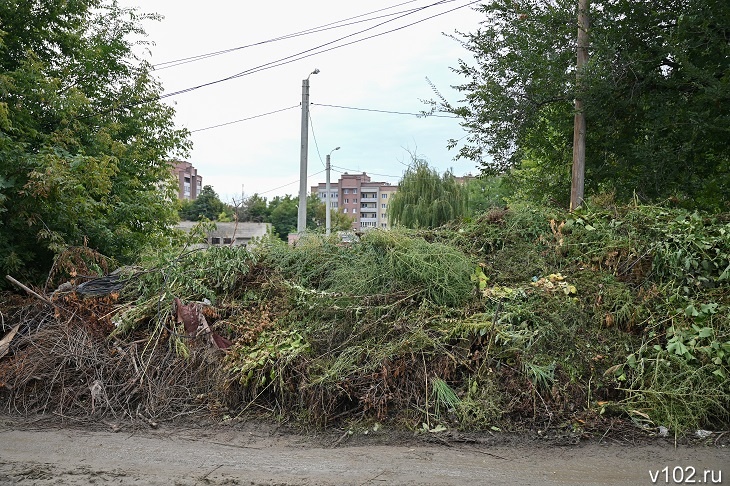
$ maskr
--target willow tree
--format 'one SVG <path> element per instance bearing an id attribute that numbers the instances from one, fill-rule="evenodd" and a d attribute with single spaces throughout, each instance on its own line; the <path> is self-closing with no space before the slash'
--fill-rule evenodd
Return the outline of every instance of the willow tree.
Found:
<path id="1" fill-rule="evenodd" d="M 398 190 L 394 195 L 388 207 L 389 221 L 391 225 L 400 225 L 410 228 L 434 228 L 440 226 L 449 221 L 463 217 L 467 214 L 468 204 L 468 193 L 466 189 L 454 176 L 450 170 L 446 171 L 442 176 L 424 160 L 414 159 L 399 184 Z"/>

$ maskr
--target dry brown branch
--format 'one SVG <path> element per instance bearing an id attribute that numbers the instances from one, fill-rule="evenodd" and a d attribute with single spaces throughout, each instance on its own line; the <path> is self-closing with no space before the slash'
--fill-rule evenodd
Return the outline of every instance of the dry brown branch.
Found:
<path id="1" fill-rule="evenodd" d="M 118 340 L 110 341 L 101 336 L 77 317 L 61 320 L 47 307 L 44 312 L 27 315 L 35 321 L 44 324 L 29 324 L 35 331 L 27 332 L 14 343 L 15 353 L 0 361 L 0 396 L 4 397 L 5 411 L 24 414 L 47 413 L 69 418 L 118 419 L 133 419 L 143 417 L 148 424 L 183 416 L 225 413 L 227 400 L 225 389 L 228 380 L 220 363 L 221 357 L 203 346 L 196 346 L 187 359 L 176 354 L 165 337 L 161 336 L 153 342 L 141 341 L 147 345 L 139 347 L 140 341 L 124 342 Z M 142 373 L 143 363 L 147 365 L 146 373 Z M 141 355 L 140 348 L 144 348 L 145 356 Z"/>
<path id="2" fill-rule="evenodd" d="M 39 294 L 9 275 L 6 275 L 6 279 L 15 285 L 26 291 L 26 292 L 44 302 L 50 305 L 54 304 L 46 297 Z"/>

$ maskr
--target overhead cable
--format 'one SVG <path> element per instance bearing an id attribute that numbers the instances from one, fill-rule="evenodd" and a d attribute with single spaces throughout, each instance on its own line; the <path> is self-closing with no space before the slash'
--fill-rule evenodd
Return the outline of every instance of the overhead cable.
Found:
<path id="1" fill-rule="evenodd" d="M 440 115 L 425 113 L 420 113 L 404 112 L 384 110 L 364 108 L 353 107 L 337 105 L 315 103 L 311 103 L 311 105 L 318 106 L 330 107 L 353 110 L 384 113 L 392 114 L 409 115 L 426 118 L 427 117 L 454 118 L 458 118 L 460 117 L 448 115 Z"/>
<path id="2" fill-rule="evenodd" d="M 401 30 L 431 19 L 480 2 L 481 0 L 473 0 L 468 3 L 459 6 L 396 28 L 342 44 L 320 50 L 321 48 L 375 28 L 418 11 L 454 0 L 442 0 L 397 17 L 380 23 L 374 26 L 337 39 L 283 58 L 260 65 L 224 78 L 168 93 L 151 97 L 132 103 L 86 115 L 83 118 L 96 115 L 108 113 L 120 108 L 128 108 L 146 103 L 152 102 L 190 92 L 205 87 L 217 84 L 265 70 L 281 66 L 319 54 L 344 47 L 377 37 Z"/>
<path id="3" fill-rule="evenodd" d="M 261 71 L 284 65 L 319 54 L 374 38 L 397 31 L 401 30 L 425 21 L 465 7 L 477 3 L 483 0 L 474 0 L 468 3 L 440 13 L 436 14 L 399 27 L 325 49 L 319 50 L 324 47 L 373 29 L 380 26 L 411 14 L 434 6 L 439 5 L 452 0 L 441 0 L 439 1 L 392 19 L 385 21 L 363 30 L 339 38 L 312 48 L 263 64 L 220 79 L 161 95 L 159 99 L 171 97 L 190 92 L 198 89 L 227 81 L 248 75 Z"/>
<path id="4" fill-rule="evenodd" d="M 380 113 L 395 114 L 423 117 L 459 118 L 455 116 L 451 116 L 430 114 L 405 112 L 363 108 L 326 104 L 313 103 L 309 104 L 316 106 L 330 107 L 354 110 Z M 292 106 L 240 119 L 193 130 L 189 130 L 190 133 L 200 132 L 258 118 L 300 107 L 302 103 Z M 311 111 L 309 111 L 309 121 L 315 143 L 320 160 L 323 165 L 322 159 L 317 142 L 311 117 Z"/>
<path id="5" fill-rule="evenodd" d="M 190 130 L 190 133 L 198 132 L 220 127 L 229 125 L 261 117 L 285 111 L 301 106 L 301 103 L 299 104 L 273 111 L 253 116 L 233 121 L 223 123 L 198 129 Z"/>
<path id="6" fill-rule="evenodd" d="M 275 188 L 260 192 L 256 192 L 255 194 L 260 194 L 258 195 L 269 193 L 288 186 L 295 184 L 299 184 L 299 179 L 296 180 L 291 182 Z M 311 174 L 307 175 L 307 180 L 313 177 L 323 173 L 325 172 L 325 170 L 321 170 L 321 171 Z"/>
<path id="7" fill-rule="evenodd" d="M 152 65 L 157 70 L 161 70 L 221 55 L 256 46 L 297 37 L 348 26 L 359 23 L 368 22 L 382 18 L 389 17 L 403 13 L 417 11 L 417 8 L 395 12 L 350 22 L 349 21 L 362 17 L 394 8 L 417 1 L 418 0 L 409 0 L 409 1 L 355 16 L 292 33 L 279 36 L 274 38 L 245 45 L 178 59 L 159 63 Z M 448 0 L 450 2 L 457 0 Z"/>
<path id="8" fill-rule="evenodd" d="M 326 166 L 325 165 L 322 159 L 318 144 L 314 130 L 313 124 L 311 116 L 311 111 L 308 111 L 309 118 L 309 122 L 311 129 L 313 138 L 317 152 L 318 155 L 321 163 L 324 168 Z"/>
<path id="9" fill-rule="evenodd" d="M 331 165 L 332 168 L 336 168 L 341 170 L 342 171 L 347 171 L 356 173 L 361 171 L 358 170 L 352 169 L 351 169 L 333 165 Z M 398 179 L 402 177 L 403 176 L 396 176 L 383 174 L 373 173 L 369 173 L 367 174 L 383 177 L 394 178 Z M 343 172 L 337 171 L 338 172 L 342 173 Z"/>

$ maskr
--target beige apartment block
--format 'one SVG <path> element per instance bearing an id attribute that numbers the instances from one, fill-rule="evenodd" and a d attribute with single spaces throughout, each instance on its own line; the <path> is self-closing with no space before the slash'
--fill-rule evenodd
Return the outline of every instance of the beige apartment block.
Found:
<path id="1" fill-rule="evenodd" d="M 374 182 L 366 173 L 350 174 L 346 172 L 340 176 L 338 181 L 330 184 L 330 208 L 338 211 L 354 219 L 352 229 L 356 232 L 378 228 L 383 229 L 389 229 L 388 216 L 388 207 L 390 200 L 399 187 L 386 182 Z M 326 183 L 322 182 L 317 185 L 311 187 L 311 193 L 317 195 L 326 205 Z"/>

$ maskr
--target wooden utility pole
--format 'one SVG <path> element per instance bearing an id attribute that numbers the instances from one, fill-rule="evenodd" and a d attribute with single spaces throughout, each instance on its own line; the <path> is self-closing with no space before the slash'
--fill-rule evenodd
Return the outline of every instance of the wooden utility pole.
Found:
<path id="1" fill-rule="evenodd" d="M 572 174 L 570 208 L 571 212 L 582 205 L 584 197 L 585 173 L 585 157 L 586 123 L 584 108 L 584 103 L 579 94 L 575 98 L 574 135 Z M 589 0 L 578 0 L 578 25 L 577 48 L 576 81 L 576 90 L 581 90 L 584 67 L 587 63 L 588 57 Z"/>

